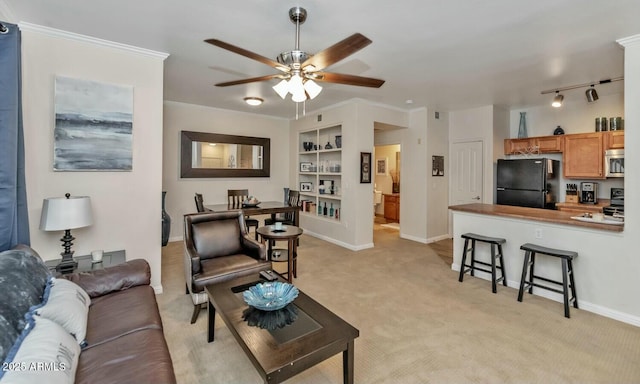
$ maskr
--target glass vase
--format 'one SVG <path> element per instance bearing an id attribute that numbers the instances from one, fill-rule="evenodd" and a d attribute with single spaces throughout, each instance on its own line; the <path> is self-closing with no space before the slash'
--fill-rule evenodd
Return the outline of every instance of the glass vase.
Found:
<path id="1" fill-rule="evenodd" d="M 520 119 L 518 133 L 518 138 L 526 138 L 528 137 L 526 123 L 526 112 L 520 112 Z"/>

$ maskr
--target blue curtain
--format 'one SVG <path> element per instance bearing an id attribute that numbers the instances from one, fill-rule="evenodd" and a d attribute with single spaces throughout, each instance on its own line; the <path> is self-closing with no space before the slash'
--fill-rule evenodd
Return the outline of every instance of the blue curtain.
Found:
<path id="1" fill-rule="evenodd" d="M 0 21 L 0 251 L 9 249 L 18 244 L 30 244 L 28 216 L 25 181 L 24 142 L 21 107 L 21 88 L 20 31 L 16 25 Z"/>

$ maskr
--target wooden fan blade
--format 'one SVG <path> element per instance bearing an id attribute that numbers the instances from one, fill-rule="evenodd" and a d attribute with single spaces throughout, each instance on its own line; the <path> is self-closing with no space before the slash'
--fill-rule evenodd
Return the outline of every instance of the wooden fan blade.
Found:
<path id="1" fill-rule="evenodd" d="M 314 70 L 321 70 L 341 60 L 365 47 L 373 42 L 358 32 L 351 36 L 317 53 L 302 63 L 301 68 L 304 68 L 310 65 L 314 66 Z"/>
<path id="2" fill-rule="evenodd" d="M 317 81 L 335 83 L 349 85 L 370 87 L 377 88 L 381 87 L 386 81 L 378 79 L 351 75 L 334 73 L 324 72 L 313 72 L 313 76 L 310 77 L 312 80 Z"/>
<path id="3" fill-rule="evenodd" d="M 269 75 L 251 78 L 244 79 L 215 84 L 216 86 L 223 87 L 243 84 L 262 81 L 270 80 L 275 78 L 279 78 L 283 75 L 277 74 L 272 74 L 274 75 Z"/>
<path id="4" fill-rule="evenodd" d="M 222 41 L 215 39 L 206 39 L 205 42 L 249 58 L 260 62 L 287 73 L 291 70 L 289 67 L 261 55 L 255 53 Z"/>

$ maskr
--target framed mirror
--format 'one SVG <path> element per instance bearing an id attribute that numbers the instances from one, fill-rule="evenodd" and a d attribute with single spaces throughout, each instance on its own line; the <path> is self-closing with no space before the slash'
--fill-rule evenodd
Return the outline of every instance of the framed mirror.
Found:
<path id="1" fill-rule="evenodd" d="M 199 132 L 181 131 L 181 178 L 211 178 L 234 177 L 270 177 L 270 138 L 251 137 Z"/>

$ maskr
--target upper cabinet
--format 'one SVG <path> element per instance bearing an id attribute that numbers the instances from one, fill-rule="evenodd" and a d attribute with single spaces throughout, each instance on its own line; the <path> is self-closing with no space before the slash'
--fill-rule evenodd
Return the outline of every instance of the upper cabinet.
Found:
<path id="1" fill-rule="evenodd" d="M 620 131 L 611 131 L 605 132 L 605 150 L 612 149 L 624 149 L 624 130 Z"/>
<path id="2" fill-rule="evenodd" d="M 563 151 L 564 141 L 562 135 L 556 135 L 552 136 L 548 136 L 513 139 L 504 139 L 504 146 L 505 154 L 549 153 L 558 153 Z"/>
<path id="3" fill-rule="evenodd" d="M 565 178 L 597 179 L 601 179 L 605 178 L 603 169 L 604 157 L 604 142 L 602 133 L 598 132 L 592 133 L 565 135 L 564 141 L 563 164 L 563 174 Z"/>
<path id="4" fill-rule="evenodd" d="M 604 151 L 608 149 L 624 149 L 624 130 L 616 131 L 596 132 L 580 134 L 574 134 L 534 137 L 518 139 L 505 139 L 504 144 L 505 155 L 518 154 L 530 154 L 563 153 L 563 174 L 565 178 L 590 179 L 605 179 L 604 164 Z"/>

